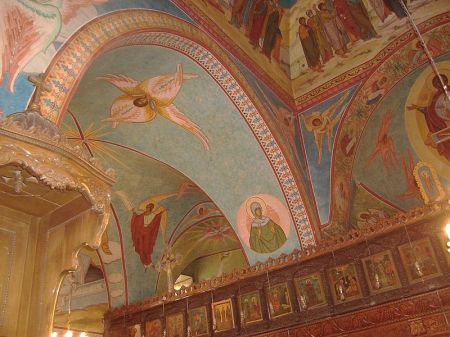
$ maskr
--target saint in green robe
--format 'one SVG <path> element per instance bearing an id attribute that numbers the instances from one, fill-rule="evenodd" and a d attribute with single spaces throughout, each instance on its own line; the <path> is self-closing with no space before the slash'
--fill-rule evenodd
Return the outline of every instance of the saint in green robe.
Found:
<path id="1" fill-rule="evenodd" d="M 262 215 L 261 208 L 256 205 L 252 204 L 251 208 L 253 213 L 255 217 L 252 223 L 249 241 L 251 249 L 259 253 L 269 253 L 273 252 L 281 247 L 286 241 L 286 236 L 282 228 L 271 219 L 268 217 Z"/>

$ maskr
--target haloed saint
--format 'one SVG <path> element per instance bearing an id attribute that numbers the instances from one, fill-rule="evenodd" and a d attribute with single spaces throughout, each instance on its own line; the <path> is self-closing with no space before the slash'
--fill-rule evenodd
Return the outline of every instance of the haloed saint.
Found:
<path id="1" fill-rule="evenodd" d="M 269 217 L 263 214 L 262 207 L 259 202 L 253 201 L 250 206 L 251 212 L 254 217 L 252 222 L 249 241 L 251 249 L 259 253 L 270 253 L 280 248 L 286 241 L 286 235 L 281 227 Z"/>
<path id="2" fill-rule="evenodd" d="M 248 198 L 242 205 L 238 213 L 238 222 L 241 239 L 254 251 L 258 253 L 271 253 L 277 250 L 283 246 L 287 240 L 286 233 L 289 233 L 290 223 L 291 223 L 289 214 L 285 206 L 279 200 L 274 197 L 269 195 L 262 194 Z"/>

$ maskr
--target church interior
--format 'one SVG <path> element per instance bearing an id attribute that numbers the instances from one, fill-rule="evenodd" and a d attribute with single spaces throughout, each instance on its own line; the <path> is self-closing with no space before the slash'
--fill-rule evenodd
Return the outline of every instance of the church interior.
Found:
<path id="1" fill-rule="evenodd" d="M 0 337 L 338 337 L 450 337 L 450 43 L 450 0 L 0 0 Z"/>

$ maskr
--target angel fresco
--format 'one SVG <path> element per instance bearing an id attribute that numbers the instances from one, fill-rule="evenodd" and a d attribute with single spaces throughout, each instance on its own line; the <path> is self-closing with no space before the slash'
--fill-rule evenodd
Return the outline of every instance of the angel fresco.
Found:
<path id="1" fill-rule="evenodd" d="M 322 151 L 323 137 L 326 133 L 327 139 L 327 144 L 329 153 L 332 148 L 333 129 L 339 121 L 345 108 L 341 106 L 347 98 L 351 92 L 347 92 L 337 101 L 329 107 L 322 112 L 316 111 L 312 112 L 309 116 L 302 116 L 307 130 L 313 133 L 316 146 L 318 154 L 318 163 L 320 163 L 322 158 Z M 340 111 L 333 118 L 333 116 L 340 107 Z"/>
<path id="2" fill-rule="evenodd" d="M 397 152 L 393 138 L 389 135 L 389 131 L 392 121 L 393 113 L 390 109 L 384 113 L 378 130 L 376 143 L 373 149 L 368 158 L 366 165 L 370 165 L 379 154 L 384 164 L 386 171 L 390 171 L 395 169 L 398 163 Z"/>
<path id="3" fill-rule="evenodd" d="M 76 16 L 79 8 L 105 3 L 109 0 L 49 0 L 45 1 L 41 0 L 0 0 L 0 86 L 2 84 L 5 74 L 9 73 L 7 88 L 10 92 L 14 92 L 14 84 L 19 74 L 38 54 L 46 52 L 59 35 L 63 24 L 66 24 Z"/>
<path id="4" fill-rule="evenodd" d="M 108 74 L 98 77 L 99 80 L 106 80 L 121 90 L 123 94 L 115 99 L 111 107 L 111 117 L 103 120 L 112 123 L 113 129 L 120 123 L 141 123 L 150 122 L 159 114 L 163 117 L 177 124 L 198 138 L 202 143 L 205 149 L 209 150 L 208 139 L 199 126 L 191 121 L 187 116 L 177 109 L 173 103 L 177 96 L 184 80 L 197 78 L 198 74 L 183 73 L 182 65 L 178 63 L 176 73 L 165 74 L 147 79 L 141 82 L 121 74 L 118 75 Z"/>
<path id="5" fill-rule="evenodd" d="M 137 208 L 132 205 L 127 195 L 124 191 L 117 191 L 115 192 L 119 197 L 128 211 L 132 212 L 131 223 L 131 236 L 136 253 L 139 254 L 140 260 L 146 269 L 153 264 L 152 257 L 153 249 L 161 227 L 162 240 L 166 244 L 166 231 L 167 225 L 168 209 L 161 204 L 161 201 L 174 197 L 178 199 L 186 192 L 186 183 L 182 183 L 178 191 L 160 194 L 151 196 L 142 201 Z"/>

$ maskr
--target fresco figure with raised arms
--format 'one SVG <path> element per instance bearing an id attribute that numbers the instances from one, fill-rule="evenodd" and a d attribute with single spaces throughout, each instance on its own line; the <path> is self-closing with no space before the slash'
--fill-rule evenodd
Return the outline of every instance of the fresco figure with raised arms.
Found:
<path id="1" fill-rule="evenodd" d="M 173 104 L 180 90 L 184 80 L 197 78 L 198 74 L 192 74 L 184 73 L 181 64 L 178 64 L 176 72 L 153 77 L 140 82 L 122 74 L 117 75 L 107 74 L 96 78 L 100 80 L 106 80 L 121 90 L 123 94 L 115 99 L 111 107 L 111 117 L 102 120 L 111 122 L 114 129 L 119 123 L 141 123 L 150 122 L 159 114 L 163 117 L 177 124 L 198 138 L 202 143 L 205 149 L 209 150 L 208 139 L 199 126 L 194 123 Z"/>

